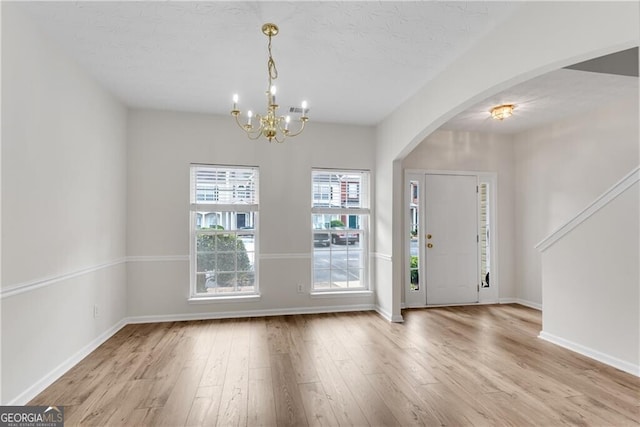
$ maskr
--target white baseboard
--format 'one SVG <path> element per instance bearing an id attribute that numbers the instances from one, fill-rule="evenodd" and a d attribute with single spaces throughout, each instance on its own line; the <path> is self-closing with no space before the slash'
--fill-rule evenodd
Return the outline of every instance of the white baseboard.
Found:
<path id="1" fill-rule="evenodd" d="M 9 406 L 18 406 L 25 405 L 52 384 L 59 378 L 115 334 L 127 324 L 124 319 L 117 323 L 112 327 L 93 340 L 38 381 L 12 400 L 5 404 Z"/>
<path id="2" fill-rule="evenodd" d="M 391 317 L 391 322 L 396 323 L 403 323 L 404 321 L 404 319 L 402 315 L 395 315 Z"/>
<path id="3" fill-rule="evenodd" d="M 455 307 L 476 306 L 491 305 L 501 303 L 505 303 L 500 300 L 500 302 L 496 301 L 487 301 L 467 303 L 442 304 L 434 304 L 424 305 L 408 306 L 404 303 L 400 304 L 402 309 L 410 308 L 432 308 Z M 509 301 L 508 303 L 515 303 L 515 301 Z"/>
<path id="4" fill-rule="evenodd" d="M 374 310 L 381 316 L 385 319 L 390 322 L 397 323 L 403 323 L 404 319 L 402 315 L 393 315 L 389 312 L 383 309 L 379 306 L 375 306 Z"/>
<path id="5" fill-rule="evenodd" d="M 379 306 L 375 306 L 375 311 L 381 316 L 388 321 L 392 322 L 392 314 L 388 312 L 381 307 Z"/>
<path id="6" fill-rule="evenodd" d="M 330 313 L 362 311 L 371 311 L 375 310 L 375 306 L 371 304 L 360 304 L 356 305 L 330 306 L 283 309 L 276 309 L 237 311 L 212 312 L 181 314 L 153 315 L 134 316 L 126 319 L 126 323 L 131 324 L 182 321 L 236 318 L 259 317 L 286 315 Z"/>
<path id="7" fill-rule="evenodd" d="M 543 331 L 540 331 L 539 338 L 580 354 L 638 377 L 640 377 L 640 366 L 617 358 L 601 352 L 582 345 L 565 339 Z"/>
<path id="8" fill-rule="evenodd" d="M 518 304 L 531 308 L 541 311 L 542 311 L 542 304 L 541 304 L 526 300 L 517 298 L 500 298 L 499 303 L 502 304 Z"/>

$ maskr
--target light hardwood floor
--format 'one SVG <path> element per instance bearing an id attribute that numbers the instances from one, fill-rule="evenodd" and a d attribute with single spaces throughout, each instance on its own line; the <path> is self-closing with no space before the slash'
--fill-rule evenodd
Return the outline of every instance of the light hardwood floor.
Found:
<path id="1" fill-rule="evenodd" d="M 260 318 L 128 325 L 37 397 L 29 404 L 65 406 L 66 425 L 194 425 L 242 426 L 369 425 L 516 425 L 576 425 L 617 426 L 640 425 L 640 379 L 536 338 L 542 325 L 540 312 L 517 305 L 500 305 L 405 310 L 405 324 L 392 324 L 371 312 L 284 316 Z"/>

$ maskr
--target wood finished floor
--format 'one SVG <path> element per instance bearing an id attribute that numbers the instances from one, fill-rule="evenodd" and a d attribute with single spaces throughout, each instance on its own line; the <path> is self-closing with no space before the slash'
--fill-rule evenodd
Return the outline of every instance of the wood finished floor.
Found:
<path id="1" fill-rule="evenodd" d="M 451 425 L 554 425 L 636 426 L 640 424 L 640 379 L 538 339 L 541 323 L 540 312 L 517 305 L 503 305 L 405 310 L 405 324 L 392 324 L 371 312 L 284 316 L 261 318 L 128 325 L 29 403 L 35 405 L 64 405 L 66 425 L 235 426 Z"/>

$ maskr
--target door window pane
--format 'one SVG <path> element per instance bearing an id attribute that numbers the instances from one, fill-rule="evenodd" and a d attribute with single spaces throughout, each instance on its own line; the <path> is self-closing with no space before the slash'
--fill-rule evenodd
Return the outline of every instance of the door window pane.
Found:
<path id="1" fill-rule="evenodd" d="M 410 245 L 409 252 L 410 255 L 408 268 L 410 283 L 410 291 L 419 291 L 420 287 L 419 268 L 420 264 L 419 255 L 419 231 L 420 233 L 419 222 L 419 181 L 410 181 L 409 222 Z"/>
<path id="2" fill-rule="evenodd" d="M 480 229 L 479 233 L 480 251 L 480 259 L 482 287 L 486 288 L 490 287 L 490 264 L 491 260 L 490 241 L 490 211 L 489 200 L 490 192 L 489 183 L 484 182 L 479 184 L 480 212 Z"/>

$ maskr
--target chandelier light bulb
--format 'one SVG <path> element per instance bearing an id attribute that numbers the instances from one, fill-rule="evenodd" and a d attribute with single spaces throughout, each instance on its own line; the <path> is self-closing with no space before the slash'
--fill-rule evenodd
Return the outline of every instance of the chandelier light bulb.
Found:
<path id="1" fill-rule="evenodd" d="M 289 125 L 290 121 L 290 117 L 288 114 L 285 118 L 285 130 L 288 130 Z"/>
<path id="2" fill-rule="evenodd" d="M 233 97 L 233 109 L 234 111 L 237 110 L 237 105 L 239 98 L 238 99 L 238 94 L 234 94 Z"/>
<path id="3" fill-rule="evenodd" d="M 247 113 L 248 121 L 247 120 L 247 125 L 251 126 L 251 123 L 253 114 L 251 110 L 250 109 Z"/>

